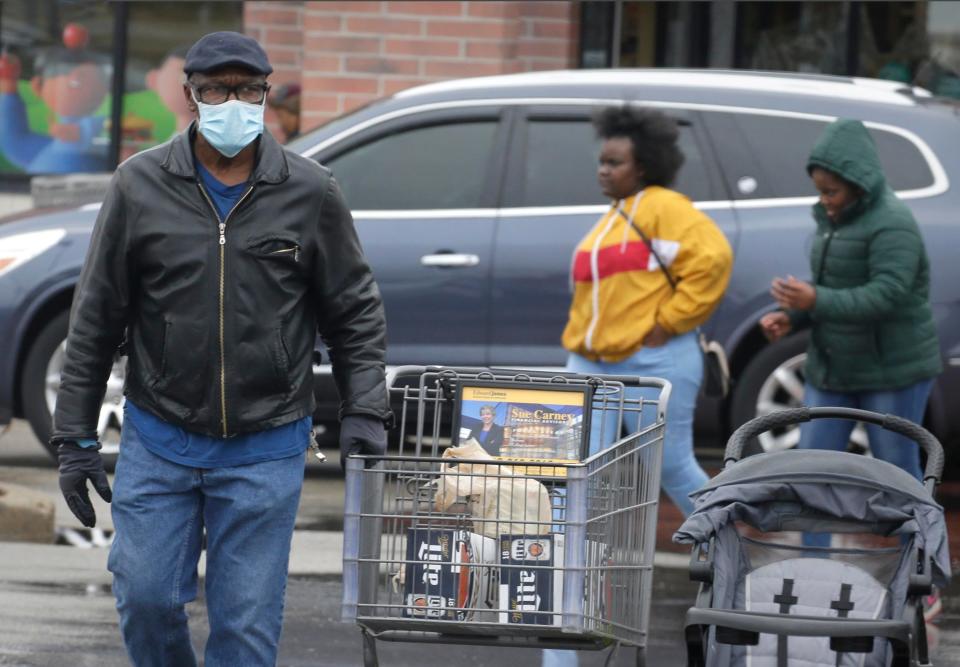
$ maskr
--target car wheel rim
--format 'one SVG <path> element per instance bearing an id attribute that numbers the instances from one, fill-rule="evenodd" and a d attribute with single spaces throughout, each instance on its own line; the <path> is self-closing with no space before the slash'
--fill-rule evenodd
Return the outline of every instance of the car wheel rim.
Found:
<path id="1" fill-rule="evenodd" d="M 764 382 L 758 393 L 756 405 L 756 417 L 765 416 L 777 411 L 804 406 L 804 388 L 805 382 L 803 370 L 806 357 L 804 352 L 786 360 L 776 368 Z M 758 440 L 763 452 L 774 452 L 795 448 L 799 441 L 800 427 L 795 425 L 789 427 L 771 430 L 759 435 Z M 869 454 L 869 449 L 866 428 L 858 423 L 851 435 L 848 449 Z"/>
<path id="2" fill-rule="evenodd" d="M 115 454 L 119 452 L 120 432 L 123 421 L 123 408 L 124 402 L 123 389 L 126 367 L 126 358 L 122 357 L 114 363 L 107 381 L 106 390 L 98 419 L 97 429 L 102 447 L 101 452 L 105 454 Z M 52 417 L 55 408 L 66 352 L 66 340 L 56 348 L 48 363 L 45 382 L 45 398 L 47 407 Z"/>

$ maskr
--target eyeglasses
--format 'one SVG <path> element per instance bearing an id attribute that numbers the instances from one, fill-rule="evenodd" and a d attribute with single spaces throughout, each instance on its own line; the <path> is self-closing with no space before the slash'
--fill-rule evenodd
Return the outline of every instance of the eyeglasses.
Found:
<path id="1" fill-rule="evenodd" d="M 235 86 L 228 86 L 220 84 L 207 84 L 193 87 L 198 101 L 205 104 L 218 105 L 227 101 L 232 93 L 237 100 L 247 103 L 258 104 L 263 103 L 270 85 L 262 83 L 242 84 Z"/>

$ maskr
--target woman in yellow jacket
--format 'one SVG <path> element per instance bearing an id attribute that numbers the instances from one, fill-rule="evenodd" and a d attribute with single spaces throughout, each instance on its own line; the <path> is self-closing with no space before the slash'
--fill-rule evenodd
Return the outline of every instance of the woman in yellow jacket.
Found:
<path id="1" fill-rule="evenodd" d="M 686 516 L 693 510 L 688 495 L 708 479 L 693 455 L 692 436 L 693 415 L 702 375 L 702 358 L 695 330 L 707 320 L 723 296 L 732 268 L 732 250 L 718 226 L 681 194 L 668 188 L 684 159 L 677 145 L 678 130 L 675 121 L 657 111 L 627 106 L 604 109 L 594 123 L 602 142 L 597 179 L 604 194 L 613 200 L 610 208 L 577 246 L 572 265 L 573 297 L 562 343 L 570 353 L 568 369 L 575 372 L 664 377 L 673 384 L 666 416 L 662 478 L 662 487 Z M 606 443 L 590 442 L 593 451 Z M 626 425 L 632 431 L 636 423 Z"/>

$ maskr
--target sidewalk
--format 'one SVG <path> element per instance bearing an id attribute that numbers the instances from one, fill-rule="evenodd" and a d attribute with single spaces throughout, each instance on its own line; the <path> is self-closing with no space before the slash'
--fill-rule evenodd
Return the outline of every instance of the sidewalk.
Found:
<path id="1" fill-rule="evenodd" d="M 75 548 L 59 545 L 44 545 L 24 543 L 0 542 L 0 583 L 23 583 L 72 586 L 76 584 L 109 585 L 112 577 L 106 569 L 108 548 Z M 339 578 L 342 574 L 342 533 L 331 531 L 306 531 L 298 530 L 294 532 L 289 569 L 290 576 L 301 577 Z M 658 552 L 655 561 L 656 568 L 687 568 L 688 556 L 676 553 Z M 205 575 L 205 552 L 201 557 L 199 568 L 200 576 Z"/>

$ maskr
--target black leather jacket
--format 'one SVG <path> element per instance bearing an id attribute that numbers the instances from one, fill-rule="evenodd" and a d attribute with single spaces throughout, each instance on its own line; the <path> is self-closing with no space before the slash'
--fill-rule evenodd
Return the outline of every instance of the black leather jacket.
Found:
<path id="1" fill-rule="evenodd" d="M 194 126 L 165 144 L 131 157 L 117 169 L 101 209 L 74 298 L 64 369 L 54 417 L 54 441 L 96 437 L 98 415 L 114 356 L 126 331 L 128 362 L 125 393 L 137 405 L 192 432 L 222 437 L 279 426 L 312 413 L 314 406 L 312 364 L 317 328 L 329 351 L 341 403 L 340 415 L 361 414 L 390 419 L 384 375 L 385 321 L 380 295 L 359 243 L 350 214 L 329 171 L 314 162 L 284 150 L 267 132 L 260 139 L 250 188 L 222 223 L 196 173 L 191 145 Z"/>

